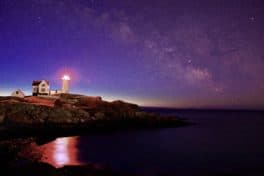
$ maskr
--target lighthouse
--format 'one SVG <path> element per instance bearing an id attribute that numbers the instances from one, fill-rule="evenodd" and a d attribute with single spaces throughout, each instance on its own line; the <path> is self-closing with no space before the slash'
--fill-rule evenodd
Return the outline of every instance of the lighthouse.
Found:
<path id="1" fill-rule="evenodd" d="M 68 75 L 64 75 L 62 78 L 62 93 L 69 93 L 69 86 L 70 76 Z"/>

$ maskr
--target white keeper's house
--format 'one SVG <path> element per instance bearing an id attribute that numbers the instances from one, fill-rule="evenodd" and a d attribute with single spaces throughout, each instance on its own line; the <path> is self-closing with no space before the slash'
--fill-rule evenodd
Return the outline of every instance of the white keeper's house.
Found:
<path id="1" fill-rule="evenodd" d="M 34 80 L 32 83 L 32 94 L 33 96 L 44 95 L 49 95 L 50 93 L 50 85 L 49 81 L 45 80 Z"/>

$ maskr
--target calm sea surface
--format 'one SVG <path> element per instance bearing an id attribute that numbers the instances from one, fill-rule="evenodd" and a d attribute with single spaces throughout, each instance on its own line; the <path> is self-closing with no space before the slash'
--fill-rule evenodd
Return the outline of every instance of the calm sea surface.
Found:
<path id="1" fill-rule="evenodd" d="M 264 175 L 264 112 L 250 111 L 196 111 L 161 109 L 147 109 L 165 114 L 175 114 L 196 123 L 196 125 L 178 128 L 171 128 L 152 130 L 125 131 L 106 134 L 93 134 L 84 136 L 63 138 L 59 138 L 45 145 L 41 146 L 44 156 L 43 161 L 48 162 L 57 167 L 70 164 L 75 165 L 90 163 L 96 163 L 105 165 L 113 168 L 114 170 L 129 173 L 139 173 L 143 175 L 197 175 L 246 175 L 251 176 Z"/>

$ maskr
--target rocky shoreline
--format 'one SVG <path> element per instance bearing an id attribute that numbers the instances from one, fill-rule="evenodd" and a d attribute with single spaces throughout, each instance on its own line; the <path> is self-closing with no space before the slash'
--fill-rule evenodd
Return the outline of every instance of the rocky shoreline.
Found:
<path id="1" fill-rule="evenodd" d="M 24 98 L 6 97 L 0 97 L 0 129 L 1 133 L 0 137 L 5 135 L 9 136 L 16 133 L 21 134 L 32 133 L 37 134 L 53 132 L 51 133 L 75 132 L 73 131 L 79 132 L 104 131 L 124 129 L 135 128 L 149 128 L 172 127 L 184 126 L 189 124 L 186 120 L 172 116 L 162 116 L 158 114 L 141 111 L 138 105 L 124 102 L 119 100 L 111 102 L 104 101 L 101 97 L 91 97 L 80 95 L 66 94 L 62 94 L 59 96 L 54 98 L 46 97 L 28 97 Z"/>
<path id="2" fill-rule="evenodd" d="M 128 175 L 130 174 L 117 173 L 106 167 L 99 167 L 93 164 L 88 164 L 80 166 L 66 166 L 62 168 L 56 168 L 48 164 L 39 162 L 38 154 L 32 155 L 24 152 L 30 150 L 31 144 L 38 145 L 39 142 L 43 144 L 46 142 L 60 136 L 80 135 L 84 133 L 101 132 L 106 132 L 119 130 L 123 130 L 153 128 L 178 127 L 189 125 L 190 123 L 183 119 L 172 116 L 162 116 L 158 114 L 141 111 L 138 105 L 133 104 L 120 101 L 106 102 L 100 97 L 90 97 L 82 95 L 62 94 L 57 97 L 33 97 L 31 96 L 23 98 L 9 97 L 0 97 L 0 168 L 10 175 L 43 175 L 47 176 L 68 175 L 66 176 L 77 175 L 79 176 L 86 175 L 94 176 L 99 175 L 103 176 L 106 175 Z"/>

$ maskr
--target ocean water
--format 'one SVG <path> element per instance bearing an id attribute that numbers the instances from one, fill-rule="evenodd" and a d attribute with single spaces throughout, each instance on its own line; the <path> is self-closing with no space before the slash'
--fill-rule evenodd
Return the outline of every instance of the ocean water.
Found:
<path id="1" fill-rule="evenodd" d="M 42 146 L 43 156 L 43 161 L 50 163 L 57 167 L 61 167 L 64 165 L 76 165 L 88 163 L 96 163 L 111 167 L 114 170 L 129 173 L 136 173 L 141 175 L 154 176 L 159 175 L 200 176 L 211 175 L 215 176 L 222 175 L 264 176 L 264 112 L 258 111 L 200 111 L 165 109 L 150 109 L 145 110 L 157 112 L 164 114 L 174 114 L 187 119 L 196 124 L 186 127 L 144 130 L 126 131 L 116 132 L 105 134 L 92 134 L 88 135 L 63 138 L 59 138 L 49 143 Z"/>

